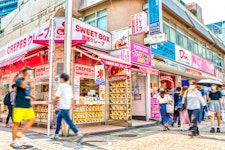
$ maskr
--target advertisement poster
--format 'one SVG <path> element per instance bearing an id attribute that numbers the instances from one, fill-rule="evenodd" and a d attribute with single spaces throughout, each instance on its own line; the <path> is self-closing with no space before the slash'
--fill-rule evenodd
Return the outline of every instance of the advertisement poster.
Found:
<path id="1" fill-rule="evenodd" d="M 36 67 L 35 72 L 35 78 L 39 78 L 48 77 L 49 75 L 49 65 L 46 65 L 42 66 Z"/>
<path id="2" fill-rule="evenodd" d="M 100 85 L 99 88 L 99 94 L 100 100 L 105 100 L 105 93 L 106 91 L 105 92 L 105 88 L 106 90 L 105 85 Z"/>
<path id="3" fill-rule="evenodd" d="M 75 76 L 74 79 L 74 100 L 78 100 L 77 101 L 80 99 L 80 77 L 79 76 Z"/>
<path id="4" fill-rule="evenodd" d="M 105 72 L 104 65 L 95 65 L 95 85 L 105 85 L 106 81 L 105 80 Z"/>
<path id="5" fill-rule="evenodd" d="M 215 68 L 213 63 L 199 56 L 196 56 L 198 55 L 192 53 L 192 66 L 195 68 L 203 71 L 213 75 L 215 74 Z M 206 66 L 208 67 L 205 67 Z"/>
<path id="6" fill-rule="evenodd" d="M 157 98 L 153 97 L 151 99 L 151 118 L 156 119 L 160 119 L 160 111 L 159 104 Z"/>
<path id="7" fill-rule="evenodd" d="M 111 32 L 112 34 L 112 49 L 117 49 L 128 48 L 129 44 L 129 30 L 127 29 L 121 29 L 123 30 L 119 30 Z"/>
<path id="8" fill-rule="evenodd" d="M 130 42 L 131 56 L 131 62 L 134 63 L 146 66 L 149 66 L 147 67 L 151 66 L 151 52 L 150 48 L 146 47 L 136 43 L 132 42 Z"/>
<path id="9" fill-rule="evenodd" d="M 156 54 L 163 57 L 173 60 L 175 60 L 175 47 L 174 43 L 170 42 L 166 42 L 162 44 L 159 44 L 151 46 L 151 49 L 152 53 Z"/>
<path id="10" fill-rule="evenodd" d="M 137 35 L 143 33 L 147 32 L 146 31 L 147 25 L 147 16 L 146 12 L 141 12 L 137 14 L 131 16 L 131 21 L 132 35 Z"/>
<path id="11" fill-rule="evenodd" d="M 148 10 L 149 15 L 149 19 L 150 35 L 151 35 L 163 32 L 162 29 L 162 0 L 148 0 L 148 4 L 149 12 Z"/>

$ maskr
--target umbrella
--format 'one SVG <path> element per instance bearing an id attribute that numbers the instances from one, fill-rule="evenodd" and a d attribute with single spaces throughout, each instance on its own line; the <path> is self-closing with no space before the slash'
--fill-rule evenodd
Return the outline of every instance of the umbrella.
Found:
<path id="1" fill-rule="evenodd" d="M 213 84 L 215 84 L 219 86 L 220 88 L 223 84 L 219 81 L 208 79 L 203 79 L 201 80 L 196 84 L 209 87 Z"/>

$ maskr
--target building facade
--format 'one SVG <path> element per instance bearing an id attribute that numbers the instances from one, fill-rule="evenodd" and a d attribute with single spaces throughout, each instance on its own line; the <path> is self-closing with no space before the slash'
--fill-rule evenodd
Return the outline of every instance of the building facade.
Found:
<path id="1" fill-rule="evenodd" d="M 207 25 L 208 28 L 222 39 L 224 44 L 225 44 L 225 21 L 220 21 L 222 22 L 218 22 L 210 24 Z"/>
<path id="2" fill-rule="evenodd" d="M 183 86 L 188 85 L 188 80 L 208 78 L 223 81 L 225 47 L 220 39 L 190 12 L 184 3 L 176 0 L 162 0 L 162 10 L 163 32 L 166 36 L 166 40 L 159 44 L 149 44 L 153 38 L 149 33 L 148 20 L 148 16 L 151 12 L 148 7 L 148 0 L 73 0 L 73 23 L 72 36 L 73 48 L 71 64 L 71 70 L 72 82 L 76 103 L 79 109 L 74 110 L 74 121 L 81 124 L 88 123 L 96 123 L 101 122 L 110 123 L 114 121 L 127 121 L 129 126 L 132 119 L 145 120 L 160 118 L 159 109 L 156 97 L 158 88 L 161 87 L 168 89 L 172 94 L 177 86 Z M 23 9 L 14 11 L 3 19 L 3 26 L 4 32 L 0 38 L 0 56 L 4 56 L 4 61 L 0 60 L 0 75 L 3 75 L 0 80 L 1 84 L 9 83 L 13 74 L 18 71 L 18 68 L 28 65 L 33 67 L 36 79 L 33 83 L 34 86 L 33 91 L 40 95 L 42 101 L 35 107 L 37 111 L 44 110 L 48 107 L 44 101 L 48 96 L 47 92 L 48 74 L 48 42 L 49 20 L 52 15 L 56 18 L 56 38 L 57 43 L 54 55 L 55 55 L 53 71 L 54 73 L 54 86 L 57 86 L 58 76 L 63 70 L 63 45 L 64 25 L 63 17 L 65 13 L 64 9 L 65 1 L 50 0 L 47 2 L 31 0 L 24 4 Z M 100 76 L 105 76 L 105 85 L 96 85 L 95 78 L 95 74 L 102 72 Z M 46 111 L 37 114 L 40 122 L 46 122 Z M 137 34 L 134 34 L 133 28 L 138 25 L 141 32 Z M 32 9 L 34 14 L 25 15 L 21 15 Z M 10 56 L 5 53 L 13 54 L 17 59 L 7 58 Z M 4 88 L 0 92 L 5 90 L 8 86 L 1 86 Z M 95 71 L 101 66 L 100 72 Z"/>

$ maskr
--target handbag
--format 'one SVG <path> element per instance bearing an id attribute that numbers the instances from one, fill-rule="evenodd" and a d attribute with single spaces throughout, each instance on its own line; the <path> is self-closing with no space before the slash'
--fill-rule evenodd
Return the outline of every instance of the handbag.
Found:
<path id="1" fill-rule="evenodd" d="M 225 110 L 222 110 L 221 113 L 223 123 L 224 121 L 225 123 Z"/>
<path id="2" fill-rule="evenodd" d="M 185 110 L 179 112 L 180 114 L 180 122 L 183 124 L 190 124 L 189 115 L 188 117 L 188 112 L 185 108 Z"/>
<path id="3" fill-rule="evenodd" d="M 166 112 L 171 114 L 174 113 L 174 106 L 170 104 L 166 104 Z"/>

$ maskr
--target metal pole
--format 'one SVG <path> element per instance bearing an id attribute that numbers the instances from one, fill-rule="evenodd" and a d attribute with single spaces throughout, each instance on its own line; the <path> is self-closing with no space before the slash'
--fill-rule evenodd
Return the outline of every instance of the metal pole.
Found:
<path id="1" fill-rule="evenodd" d="M 71 67 L 70 62 L 71 64 L 71 52 L 72 42 L 71 44 L 72 38 L 72 7 L 73 1 L 71 0 L 66 0 L 65 13 L 65 28 L 64 39 L 65 37 L 64 42 L 64 72 L 70 74 Z M 68 136 L 69 134 L 69 129 L 67 125 L 66 126 L 64 121 L 62 129 L 63 131 L 63 136 Z"/>
<path id="2" fill-rule="evenodd" d="M 54 38 L 55 36 L 55 24 L 54 19 L 53 17 L 50 21 L 50 37 L 49 44 L 50 48 L 49 55 L 49 94 L 48 98 L 49 96 L 49 101 L 51 101 L 52 97 L 52 86 L 53 70 L 53 58 L 55 46 Z M 48 108 L 48 118 L 47 133 L 48 137 L 50 135 L 50 131 L 51 115 L 51 107 L 52 107 L 49 103 Z"/>

